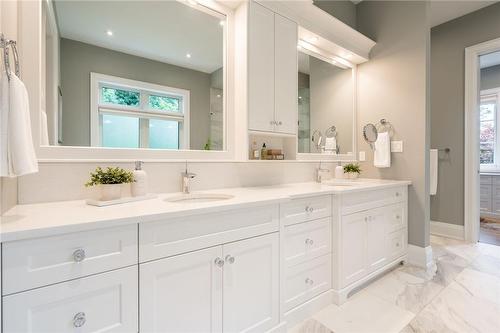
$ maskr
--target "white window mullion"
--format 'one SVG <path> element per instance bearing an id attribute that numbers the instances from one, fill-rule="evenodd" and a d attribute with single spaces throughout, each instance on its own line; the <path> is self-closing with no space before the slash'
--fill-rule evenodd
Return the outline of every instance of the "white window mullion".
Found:
<path id="1" fill-rule="evenodd" d="M 140 118 L 139 121 L 139 127 L 140 125 L 139 132 L 140 139 L 139 146 L 142 148 L 149 148 L 149 119 L 145 118 Z"/>

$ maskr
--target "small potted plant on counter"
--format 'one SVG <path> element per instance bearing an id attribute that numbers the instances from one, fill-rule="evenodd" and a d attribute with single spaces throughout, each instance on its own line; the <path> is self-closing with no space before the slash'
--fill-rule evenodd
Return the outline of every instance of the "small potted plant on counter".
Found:
<path id="1" fill-rule="evenodd" d="M 113 168 L 109 166 L 105 171 L 101 167 L 97 167 L 95 171 L 90 173 L 90 179 L 85 185 L 86 187 L 95 186 L 100 186 L 101 190 L 101 199 L 99 200 L 106 201 L 120 199 L 122 195 L 122 184 L 131 183 L 135 181 L 133 175 L 132 171 L 127 171 L 121 168 L 117 167 Z"/>
<path id="2" fill-rule="evenodd" d="M 351 163 L 344 165 L 343 170 L 344 170 L 344 174 L 346 174 L 348 179 L 357 179 L 362 170 L 361 170 L 359 165 L 354 163 Z"/>

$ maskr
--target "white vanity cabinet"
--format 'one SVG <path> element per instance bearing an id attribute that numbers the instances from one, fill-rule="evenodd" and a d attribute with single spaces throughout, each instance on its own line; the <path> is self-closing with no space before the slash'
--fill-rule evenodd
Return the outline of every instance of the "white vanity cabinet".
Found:
<path id="1" fill-rule="evenodd" d="M 335 206 L 339 208 L 338 222 L 333 233 L 339 235 L 337 244 L 338 254 L 335 267 L 334 286 L 338 299 L 338 303 L 343 303 L 350 291 L 368 280 L 390 265 L 404 260 L 407 249 L 407 187 L 398 187 L 382 190 L 376 190 L 350 194 L 340 195 Z"/>
<path id="2" fill-rule="evenodd" d="M 279 324 L 279 207 L 277 204 L 206 214 L 175 218 L 140 224 L 140 320 L 141 332 L 263 332 Z"/>
<path id="3" fill-rule="evenodd" d="M 250 130 L 291 134 L 296 134 L 297 128 L 297 36 L 297 24 L 286 18 L 253 1 L 250 1 L 248 19 L 248 121 Z"/>
<path id="4" fill-rule="evenodd" d="M 140 265 L 140 288 L 141 292 L 140 309 L 141 332 L 263 332 L 279 324 L 279 237 L 277 232 L 269 234 L 150 262 Z"/>

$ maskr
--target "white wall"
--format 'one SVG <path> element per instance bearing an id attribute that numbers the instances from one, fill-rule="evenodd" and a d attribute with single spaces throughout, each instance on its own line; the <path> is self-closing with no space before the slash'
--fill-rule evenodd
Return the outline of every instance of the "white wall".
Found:
<path id="1" fill-rule="evenodd" d="M 429 246 L 430 239 L 430 215 L 428 150 L 429 146 L 429 77 L 430 27 L 427 1 L 363 1 L 357 5 L 357 24 L 360 31 L 377 42 L 371 53 L 371 60 L 358 67 L 358 139 L 360 143 L 359 150 L 367 151 L 368 162 L 362 163 L 363 175 L 375 178 L 396 179 L 410 179 L 413 185 L 409 188 L 409 243 L 421 247 Z M 392 153 L 392 168 L 379 169 L 374 167 L 372 151 L 362 138 L 362 128 L 365 124 L 378 122 L 383 117 L 394 125 L 395 139 L 404 141 L 404 153 Z"/>

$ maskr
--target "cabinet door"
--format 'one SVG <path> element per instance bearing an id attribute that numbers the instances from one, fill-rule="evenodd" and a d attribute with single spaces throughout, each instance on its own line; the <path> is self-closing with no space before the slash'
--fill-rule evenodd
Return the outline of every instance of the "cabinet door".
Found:
<path id="1" fill-rule="evenodd" d="M 222 332 L 222 266 L 218 266 L 215 262 L 216 258 L 222 259 L 222 247 L 218 246 L 202 250 L 146 263 L 140 265 L 140 332 Z"/>
<path id="2" fill-rule="evenodd" d="M 249 129 L 261 131 L 274 131 L 274 75 L 275 71 L 274 62 L 274 13 L 266 8 L 250 0 L 249 5 L 248 42 L 248 113 Z"/>
<path id="3" fill-rule="evenodd" d="M 297 55 L 297 23 L 277 14 L 275 16 L 275 118 L 276 124 L 275 131 L 281 133 L 296 134 L 298 125 L 297 123 L 298 109 L 298 78 Z"/>
<path id="4" fill-rule="evenodd" d="M 3 333 L 17 332 L 34 333 L 34 332 L 55 333 L 71 332 L 86 333 L 94 332 L 107 333 L 115 333 L 138 332 L 138 277 L 137 266 L 130 267 L 91 276 L 15 294 L 3 297 Z"/>
<path id="5" fill-rule="evenodd" d="M 342 244 L 341 267 L 342 281 L 344 286 L 356 281 L 366 275 L 367 271 L 367 260 L 366 256 L 367 242 L 367 238 L 366 225 L 369 213 L 363 212 L 347 215 L 342 217 Z"/>
<path id="6" fill-rule="evenodd" d="M 388 236 L 387 227 L 389 224 L 389 216 L 392 212 L 392 207 L 388 206 L 367 211 L 368 216 L 365 218 L 367 225 L 366 231 L 367 237 L 367 267 L 369 273 L 384 266 L 388 260 Z"/>
<path id="7" fill-rule="evenodd" d="M 279 323 L 279 239 L 278 232 L 224 245 L 225 264 L 224 269 L 224 299 L 223 328 L 224 332 L 265 332 Z"/>

